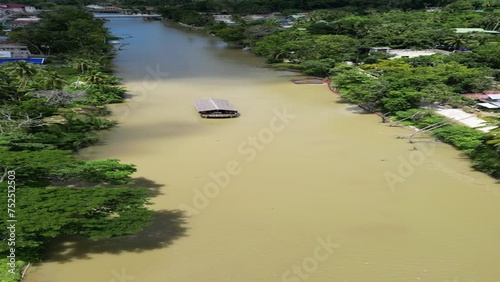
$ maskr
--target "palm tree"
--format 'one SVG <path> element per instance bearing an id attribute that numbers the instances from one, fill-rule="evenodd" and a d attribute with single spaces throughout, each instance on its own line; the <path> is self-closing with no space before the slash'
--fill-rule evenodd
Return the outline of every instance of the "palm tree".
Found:
<path id="1" fill-rule="evenodd" d="M 486 143 L 497 147 L 500 151 L 500 127 L 497 128 L 489 132 L 488 135 L 492 137 L 492 139 L 488 140 Z"/>
<path id="2" fill-rule="evenodd" d="M 445 39 L 444 42 L 445 43 L 453 47 L 455 51 L 456 50 L 460 50 L 463 46 L 464 47 L 468 44 L 470 40 L 470 36 L 466 34 L 460 33 L 458 33 Z"/>
<path id="3" fill-rule="evenodd" d="M 37 81 L 43 89 L 49 90 L 62 89 L 66 82 L 65 81 L 56 71 L 46 71 L 42 72 L 40 77 L 38 81 Z"/>
<path id="4" fill-rule="evenodd" d="M 112 80 L 112 77 L 102 72 L 93 70 L 91 71 L 90 71 L 86 77 L 85 82 L 87 82 L 91 84 L 101 84 L 109 82 Z"/>
<path id="5" fill-rule="evenodd" d="M 39 66 L 29 63 L 25 61 L 20 61 L 13 63 L 6 68 L 9 70 L 9 74 L 19 79 L 20 81 L 18 88 L 18 90 L 25 88 L 28 82 L 33 79 L 34 76 L 39 72 L 40 68 Z"/>
<path id="6" fill-rule="evenodd" d="M 13 80 L 8 74 L 6 71 L 0 69 L 0 102 L 4 103 L 3 102 L 8 99 L 13 99 L 14 96 L 15 98 L 17 93 L 18 94 L 16 87 L 16 86 Z"/>
<path id="7" fill-rule="evenodd" d="M 88 72 L 92 69 L 97 68 L 99 64 L 96 62 L 92 60 L 80 57 L 76 57 L 69 62 L 67 65 L 83 74 Z"/>

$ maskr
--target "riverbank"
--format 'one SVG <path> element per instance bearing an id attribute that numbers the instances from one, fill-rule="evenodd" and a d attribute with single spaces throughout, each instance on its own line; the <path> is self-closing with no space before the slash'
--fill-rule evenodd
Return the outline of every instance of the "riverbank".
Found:
<path id="1" fill-rule="evenodd" d="M 323 86 L 294 84 L 289 81 L 298 74 L 262 68 L 263 59 L 232 48 L 212 36 L 166 26 L 161 23 L 130 19 L 115 19 L 106 24 L 116 34 L 130 33 L 129 46 L 118 53 L 115 61 L 117 73 L 131 94 L 126 103 L 112 105 L 113 116 L 121 119 L 121 125 L 105 133 L 105 142 L 79 151 L 83 159 L 115 158 L 138 165 L 135 177 L 146 180 L 157 192 L 152 209 L 159 211 L 177 210 L 185 215 L 185 220 L 166 212 L 142 234 L 104 241 L 76 240 L 55 241 L 49 248 L 49 259 L 36 266 L 25 282 L 66 282 L 109 281 L 127 277 L 143 282 L 172 281 L 198 282 L 275 281 L 298 278 L 293 272 L 293 265 L 301 268 L 311 281 L 362 281 L 385 282 L 391 277 L 403 281 L 422 279 L 442 281 L 460 277 L 466 280 L 493 281 L 500 273 L 492 266 L 490 262 L 500 260 L 495 225 L 491 224 L 499 213 L 497 184 L 491 178 L 469 169 L 469 163 L 448 145 L 434 142 L 409 144 L 395 138 L 414 131 L 381 125 L 376 117 L 345 103 Z M 220 120 L 201 119 L 191 104 L 195 100 L 206 97 L 207 93 L 232 102 L 243 115 L 238 119 Z M 331 252 L 319 250 L 318 270 L 307 272 L 301 263 L 313 255 L 321 242 L 329 244 Z M 405 180 L 391 186 L 385 175 L 396 175 Z M 151 71 L 169 75 L 154 78 Z"/>
<path id="2" fill-rule="evenodd" d="M 81 9 L 69 7 L 58 7 L 43 15 L 41 22 L 11 32 L 9 36 L 19 44 L 25 43 L 30 32 L 47 35 L 28 41 L 40 50 L 47 46 L 44 40 L 53 41 L 52 36 L 57 36 L 57 42 L 51 45 L 54 63 L 40 66 L 22 61 L 0 65 L 0 78 L 2 86 L 0 127 L 2 142 L 0 146 L 0 169 L 5 172 L 0 178 L 1 201 L 9 207 L 0 217 L 8 227 L 4 237 L 10 239 L 0 241 L 0 251 L 8 261 L 1 270 L 0 278 L 4 281 L 19 281 L 26 271 L 25 265 L 46 259 L 46 246 L 51 241 L 62 236 L 76 235 L 96 240 L 137 233 L 152 220 L 152 211 L 145 208 L 151 195 L 148 188 L 138 187 L 131 176 L 136 170 L 134 165 L 120 163 L 117 159 L 83 161 L 76 156 L 79 150 L 99 142 L 100 131 L 113 127 L 117 122 L 108 119 L 110 114 L 106 104 L 123 102 L 125 92 L 109 68 L 113 54 L 112 45 L 102 40 L 111 37 L 103 23 Z M 73 30 L 69 28 L 75 21 L 90 30 Z M 74 42 L 76 36 L 80 44 L 67 46 L 60 42 Z"/>

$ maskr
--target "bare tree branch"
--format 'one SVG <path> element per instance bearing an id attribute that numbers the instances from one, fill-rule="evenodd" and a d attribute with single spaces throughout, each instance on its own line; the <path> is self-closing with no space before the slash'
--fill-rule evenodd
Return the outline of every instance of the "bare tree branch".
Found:
<path id="1" fill-rule="evenodd" d="M 4 167 L 4 171 L 2 175 L 0 177 L 0 182 L 4 182 L 3 181 L 7 175 L 8 173 L 8 168 L 6 167 Z"/>
<path id="2" fill-rule="evenodd" d="M 59 90 L 44 90 L 42 91 L 37 91 L 33 93 L 35 97 L 45 99 L 49 105 L 65 105 L 74 102 L 82 101 L 85 97 L 87 95 L 86 91 L 82 90 L 73 91 Z"/>
<path id="3" fill-rule="evenodd" d="M 18 113 L 16 118 L 11 108 L 5 107 L 0 109 L 0 131 L 1 133 L 16 131 L 20 129 L 25 128 L 40 127 L 46 124 L 43 120 L 43 114 L 41 113 L 35 116 L 30 115 L 26 113 Z"/>

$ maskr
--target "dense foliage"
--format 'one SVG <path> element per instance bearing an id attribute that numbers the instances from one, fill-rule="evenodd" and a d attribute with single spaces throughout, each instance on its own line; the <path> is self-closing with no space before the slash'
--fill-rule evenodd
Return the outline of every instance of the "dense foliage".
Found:
<path id="1" fill-rule="evenodd" d="M 42 13 L 40 16 L 43 20 L 38 24 L 29 26 L 15 30 L 9 34 L 9 38 L 15 42 L 26 44 L 33 52 L 41 54 L 59 54 L 64 53 L 73 55 L 76 53 L 88 54 L 90 53 L 96 55 L 109 53 L 111 47 L 107 42 L 108 30 L 103 26 L 103 22 L 94 19 L 93 15 L 82 10 L 66 7 L 59 7 L 51 11 Z"/>
<path id="2" fill-rule="evenodd" d="M 12 214 L 17 221 L 15 246 L 8 245 L 9 230 L 0 229 L 0 250 L 2 257 L 14 247 L 17 261 L 33 261 L 43 258 L 42 250 L 48 240 L 63 235 L 75 235 L 95 239 L 106 238 L 136 233 L 149 223 L 153 213 L 147 209 L 150 193 L 148 189 L 135 186 L 130 175 L 136 171 L 134 165 L 121 163 L 117 160 L 105 160 L 83 161 L 74 157 L 73 152 L 98 140 L 96 131 L 112 127 L 116 123 L 107 119 L 108 111 L 104 104 L 123 101 L 124 89 L 118 85 L 119 80 L 112 76 L 107 65 L 112 57 L 112 49 L 106 40 L 109 35 L 102 21 L 95 20 L 92 15 L 78 9 L 65 7 L 43 14 L 41 22 L 24 29 L 18 29 L 9 34 L 10 39 L 30 46 L 35 51 L 48 55 L 52 64 L 41 66 L 30 64 L 22 61 L 0 65 L 0 199 L 3 204 L 15 195 L 15 212 L 7 212 L 4 205 L 1 219 L 4 226 L 8 226 L 8 213 Z M 9 182 L 13 176 L 15 180 L 15 193 L 8 191 Z"/>

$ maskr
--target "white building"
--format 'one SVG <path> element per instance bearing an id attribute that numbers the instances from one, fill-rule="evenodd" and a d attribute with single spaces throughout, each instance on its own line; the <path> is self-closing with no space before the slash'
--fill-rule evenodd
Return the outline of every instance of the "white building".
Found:
<path id="1" fill-rule="evenodd" d="M 232 20 L 232 16 L 231 15 L 223 14 L 217 14 L 212 17 L 214 17 L 214 21 L 217 22 L 229 24 L 234 24 L 236 23 Z"/>
<path id="2" fill-rule="evenodd" d="M 0 46 L 0 58 L 15 59 L 22 59 L 29 58 L 31 54 L 27 47 L 28 46 L 19 45 L 7 44 L 3 44 L 1 45 Z"/>
<path id="3" fill-rule="evenodd" d="M 425 56 L 437 54 L 450 54 L 451 52 L 441 50 L 437 49 L 413 50 L 414 49 L 394 49 L 387 47 L 374 47 L 370 49 L 370 53 L 373 52 L 384 52 L 388 54 L 394 56 L 390 59 L 403 58 L 412 58 L 421 56 Z"/>

